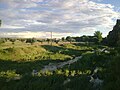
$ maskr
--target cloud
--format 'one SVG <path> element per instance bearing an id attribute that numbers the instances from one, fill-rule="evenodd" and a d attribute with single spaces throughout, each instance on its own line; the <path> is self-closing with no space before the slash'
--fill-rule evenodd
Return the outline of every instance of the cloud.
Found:
<path id="1" fill-rule="evenodd" d="M 21 38 L 21 37 L 24 38 L 34 38 L 32 37 L 39 38 L 51 38 L 51 32 L 32 32 L 28 31 L 24 31 L 22 32 L 2 32 L 0 33 L 0 37 L 5 37 L 16 38 L 14 37 Z M 65 33 L 54 33 L 53 31 L 52 36 L 53 38 L 57 38 L 56 37 L 58 38 L 63 37 L 67 34 Z M 66 33 L 71 36 L 73 34 L 70 33 Z"/>
<path id="2" fill-rule="evenodd" d="M 93 0 L 8 0 L 1 0 L 0 2 L 2 5 L 3 3 L 5 7 L 0 9 L 0 19 L 2 19 L 3 23 L 1 28 L 0 29 L 1 32 L 4 33 L 12 33 L 13 36 L 13 32 L 17 38 L 17 36 L 21 36 L 23 37 L 24 35 L 22 32 L 31 32 L 34 34 L 37 32 L 49 32 L 51 31 L 55 33 L 60 33 L 61 37 L 62 37 L 62 34 L 61 33 L 66 33 L 64 35 L 66 36 L 70 34 L 70 33 L 73 35 L 81 35 L 85 34 L 92 35 L 94 31 L 99 29 L 102 33 L 103 31 L 104 36 L 110 31 L 115 23 L 114 20 L 119 17 L 119 12 L 115 11 L 113 6 L 110 4 L 106 4 L 98 3 Z M 31 37 L 36 36 L 29 33 L 26 35 L 29 37 Z M 9 34 L 3 34 L 6 36 Z M 19 35 L 18 33 L 19 33 L 21 34 Z M 40 34 L 41 36 L 43 35 L 41 34 Z M 23 36 L 22 35 L 20 35 L 23 34 Z"/>

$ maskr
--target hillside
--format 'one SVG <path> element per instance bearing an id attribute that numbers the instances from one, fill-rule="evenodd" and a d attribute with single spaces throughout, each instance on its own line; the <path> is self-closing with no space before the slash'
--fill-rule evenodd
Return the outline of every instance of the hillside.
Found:
<path id="1" fill-rule="evenodd" d="M 48 45 L 42 45 L 28 44 L 15 42 L 13 45 L 8 42 L 1 44 L 0 53 L 0 86 L 1 90 L 7 90 L 10 88 L 13 90 L 35 90 L 39 89 L 42 90 L 52 90 L 56 89 L 61 90 L 65 90 L 68 88 L 79 90 L 79 88 L 84 88 L 82 89 L 87 90 L 88 87 L 91 88 L 90 90 L 92 90 L 92 85 L 87 78 L 87 77 L 91 75 L 96 67 L 100 68 L 100 73 L 101 73 L 100 77 L 103 78 L 102 73 L 103 73 L 102 68 L 106 67 L 101 65 L 106 62 L 101 56 L 102 55 L 106 55 L 103 57 L 108 58 L 108 57 L 107 53 L 103 53 L 95 50 L 100 49 L 100 50 L 106 47 L 98 45 L 89 45 L 77 43 L 72 43 L 61 45 L 62 44 Z M 83 55 L 82 56 L 84 57 L 76 59 L 78 61 L 74 61 L 76 57 Z M 42 71 L 45 67 L 49 67 L 44 72 Z M 54 71 L 48 70 L 54 68 L 55 68 Z M 70 80 L 70 82 L 66 83 L 67 81 L 65 80 Z M 78 87 L 79 86 L 75 86 L 79 84 L 82 84 Z M 83 86 L 82 81 L 85 85 Z M 97 52 L 93 52 L 94 50 Z M 70 86 L 73 85 L 72 87 Z"/>

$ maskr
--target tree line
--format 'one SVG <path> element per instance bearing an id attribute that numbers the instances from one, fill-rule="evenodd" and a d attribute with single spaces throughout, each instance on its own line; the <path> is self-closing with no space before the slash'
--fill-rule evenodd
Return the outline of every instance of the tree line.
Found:
<path id="1" fill-rule="evenodd" d="M 94 36 L 88 36 L 84 35 L 79 37 L 70 37 L 72 36 L 63 37 L 59 39 L 54 38 L 52 39 L 47 38 L 47 39 L 32 38 L 0 38 L 0 43 L 6 43 L 4 42 L 8 41 L 12 42 L 14 45 L 14 42 L 18 40 L 19 41 L 27 43 L 31 43 L 32 44 L 36 42 L 42 42 L 40 43 L 46 42 L 51 43 L 49 42 L 54 42 L 58 44 L 60 42 L 71 42 L 69 43 L 76 42 L 93 42 L 99 44 L 102 42 L 103 38 L 102 37 L 102 33 L 100 31 L 96 31 L 94 34 Z"/>

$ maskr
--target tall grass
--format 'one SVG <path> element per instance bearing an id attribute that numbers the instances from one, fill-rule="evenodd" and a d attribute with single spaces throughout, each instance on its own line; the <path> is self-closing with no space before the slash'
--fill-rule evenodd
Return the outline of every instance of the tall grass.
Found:
<path id="1" fill-rule="evenodd" d="M 79 61 L 72 65 L 64 67 L 63 69 L 57 70 L 54 72 L 49 72 L 48 70 L 44 76 L 40 71 L 44 66 L 49 64 L 50 63 L 54 63 L 61 62 L 64 60 L 72 59 L 74 57 L 79 56 L 83 53 L 87 51 L 91 51 L 92 49 L 91 47 L 87 46 L 82 46 L 74 44 L 58 45 L 52 45 L 54 46 L 46 45 L 41 45 L 43 46 L 36 45 L 24 44 L 15 42 L 15 44 L 10 43 L 12 44 L 11 45 L 7 43 L 1 47 L 0 48 L 0 90 L 70 90 L 68 89 L 75 90 L 80 90 L 78 89 L 87 90 L 94 90 L 91 88 L 91 84 L 90 84 L 88 79 L 86 78 L 89 73 L 90 75 L 90 72 L 88 66 L 92 67 L 92 65 L 90 66 L 91 60 L 92 55 L 93 57 L 93 53 L 89 54 L 85 54 L 87 55 L 82 59 L 84 61 Z M 33 70 L 37 70 L 39 74 L 40 75 L 33 76 L 32 73 Z M 68 82 L 70 83 L 64 84 L 64 81 L 68 79 L 68 78 L 72 81 Z M 20 79 L 16 80 L 15 81 L 14 77 L 20 77 Z M 84 64 L 79 64 L 82 63 Z"/>

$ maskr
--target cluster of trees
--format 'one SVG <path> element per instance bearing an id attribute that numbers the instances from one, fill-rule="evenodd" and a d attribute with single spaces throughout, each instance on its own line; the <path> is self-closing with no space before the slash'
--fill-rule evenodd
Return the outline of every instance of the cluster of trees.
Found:
<path id="1" fill-rule="evenodd" d="M 120 20 L 117 20 L 117 22 L 112 31 L 110 31 L 106 39 L 106 44 L 110 46 L 114 46 L 112 47 L 116 46 L 118 47 L 119 45 L 120 47 Z"/>
<path id="2" fill-rule="evenodd" d="M 9 41 L 13 43 L 14 45 L 14 42 L 18 40 L 19 41 L 34 44 L 32 43 L 38 42 L 42 42 L 40 43 L 46 42 L 51 43 L 49 42 L 54 42 L 58 44 L 60 41 L 65 42 L 71 42 L 69 43 L 74 42 L 93 42 L 99 44 L 101 43 L 103 38 L 102 37 L 102 33 L 100 31 L 96 31 L 94 34 L 94 36 L 88 36 L 84 35 L 80 37 L 75 37 L 67 36 L 66 38 L 64 37 L 60 38 L 62 39 L 57 39 L 55 38 L 51 40 L 52 39 L 46 38 L 48 39 L 44 39 L 30 38 L 26 38 L 28 39 L 22 38 L 2 38 L 0 39 L 0 43 L 5 43 L 3 42 Z"/>
<path id="3" fill-rule="evenodd" d="M 65 41 L 74 42 L 94 42 L 98 44 L 100 44 L 101 43 L 103 39 L 102 34 L 100 31 L 95 31 L 94 36 L 88 36 L 84 35 L 80 37 L 73 37 L 67 36 L 65 39 L 64 37 L 60 40 L 64 41 L 67 40 Z"/>
<path id="4" fill-rule="evenodd" d="M 111 30 L 105 40 L 106 45 L 107 45 L 113 48 L 114 49 L 110 52 L 113 54 L 111 58 L 111 62 L 109 62 L 108 68 L 106 70 L 106 76 L 104 86 L 104 90 L 120 90 L 120 85 L 119 87 L 120 83 L 120 69 L 119 71 L 120 67 L 120 20 L 117 20 L 117 22 L 112 31 Z"/>
<path id="5" fill-rule="evenodd" d="M 58 44 L 60 41 L 64 41 L 62 42 L 67 41 L 71 43 L 72 42 L 93 42 L 101 44 L 99 43 L 101 43 L 103 38 L 102 37 L 102 33 L 100 31 L 96 31 L 94 34 L 94 36 L 88 36 L 84 35 L 80 37 L 73 37 L 69 36 L 65 37 L 67 38 L 63 37 L 60 39 L 55 39 L 57 38 L 50 40 L 52 39 L 47 38 L 49 39 L 40 39 L 42 40 L 34 38 L 24 39 L 20 39 L 22 38 L 17 39 L 13 38 L 15 39 L 11 38 L 13 39 L 9 38 L 1 39 L 0 42 L 0 44 L 3 43 L 8 40 L 12 42 L 14 44 L 15 41 L 18 40 L 22 42 L 31 43 L 32 44 L 36 42 L 41 42 L 42 43 L 46 41 L 46 42 L 51 43 L 49 42 L 54 42 Z M 2 23 L 2 20 L 0 20 L 0 27 Z"/>
<path id="6" fill-rule="evenodd" d="M 22 39 L 12 38 L 0 38 L 0 44 L 4 43 L 8 41 L 12 42 L 13 45 L 14 43 L 14 42 L 18 40 L 21 41 L 22 41 Z"/>
<path id="7" fill-rule="evenodd" d="M 55 39 L 57 38 L 50 40 L 52 39 L 46 38 L 48 39 L 44 39 L 30 38 L 0 38 L 0 44 L 4 43 L 8 41 L 12 42 L 13 45 L 16 41 L 20 41 L 24 43 L 28 43 L 32 44 L 36 42 L 41 42 L 41 44 L 44 42 L 48 42 L 49 45 L 50 42 L 54 42 L 57 43 L 61 40 L 59 39 Z"/>

